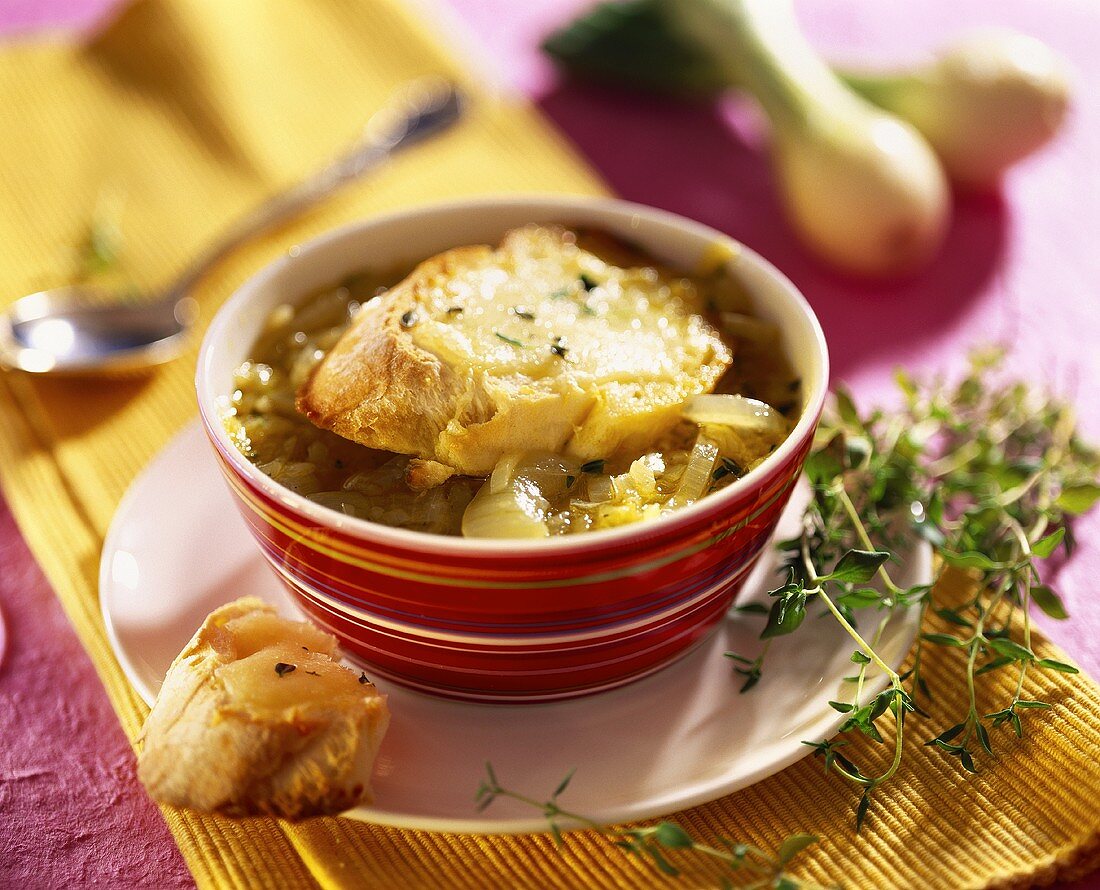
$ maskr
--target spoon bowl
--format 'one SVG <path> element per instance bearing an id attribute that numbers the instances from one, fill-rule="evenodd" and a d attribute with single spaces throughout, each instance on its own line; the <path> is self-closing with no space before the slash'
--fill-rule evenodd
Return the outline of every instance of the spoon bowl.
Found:
<path id="1" fill-rule="evenodd" d="M 186 335 L 197 314 L 195 301 L 185 297 L 173 303 L 140 301 L 116 302 L 117 297 L 110 292 L 86 286 L 69 286 L 34 293 L 17 301 L 0 320 L 0 363 L 32 373 L 72 374 L 125 371 L 158 365 L 176 357 L 186 345 Z"/>

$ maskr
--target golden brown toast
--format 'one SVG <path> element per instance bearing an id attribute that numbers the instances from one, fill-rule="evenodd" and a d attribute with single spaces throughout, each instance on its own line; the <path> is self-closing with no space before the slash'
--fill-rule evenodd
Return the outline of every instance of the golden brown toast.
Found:
<path id="1" fill-rule="evenodd" d="M 529 226 L 509 232 L 498 248 L 479 246 L 455 248 L 421 263 L 403 282 L 363 306 L 350 327 L 298 392 L 297 408 L 319 426 L 374 449 L 414 455 L 470 475 L 486 475 L 504 454 L 534 450 L 568 452 L 586 460 L 607 457 L 623 448 L 643 450 L 678 420 L 680 406 L 689 397 L 712 389 L 732 359 L 728 348 L 703 317 L 696 288 L 687 280 L 651 267 L 620 268 L 579 246 L 573 233 L 557 226 Z"/>

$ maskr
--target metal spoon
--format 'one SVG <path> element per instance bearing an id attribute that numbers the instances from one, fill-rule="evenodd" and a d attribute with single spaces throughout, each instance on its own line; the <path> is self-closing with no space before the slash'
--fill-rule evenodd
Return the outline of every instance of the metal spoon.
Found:
<path id="1" fill-rule="evenodd" d="M 222 259 L 248 239 L 309 207 L 342 186 L 383 164 L 390 156 L 449 127 L 462 115 L 463 97 L 452 84 L 431 78 L 411 83 L 398 92 L 367 124 L 363 137 L 329 165 L 302 182 L 270 198 L 238 222 L 184 270 L 166 289 L 145 299 L 122 302 L 117 296 L 79 284 L 35 293 L 16 301 L 0 319 L 0 364 L 38 374 L 80 374 L 137 369 L 162 363 L 178 355 L 197 313 L 197 304 L 188 295 L 193 286 Z"/>

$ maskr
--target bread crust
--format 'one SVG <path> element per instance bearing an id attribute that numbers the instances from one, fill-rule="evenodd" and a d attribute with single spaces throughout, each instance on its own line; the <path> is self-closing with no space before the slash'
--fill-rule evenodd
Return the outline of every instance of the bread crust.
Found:
<path id="1" fill-rule="evenodd" d="M 422 291 L 435 275 L 447 275 L 457 263 L 475 261 L 492 253 L 488 247 L 470 247 L 453 250 L 422 262 L 406 279 L 376 302 L 365 304 L 344 336 L 313 370 L 297 393 L 296 408 L 316 425 L 375 449 L 435 459 L 435 443 L 440 433 L 455 416 L 461 399 L 469 423 L 481 422 L 491 417 L 491 408 L 486 399 L 436 356 L 416 346 L 401 321 L 404 315 L 417 310 Z"/>

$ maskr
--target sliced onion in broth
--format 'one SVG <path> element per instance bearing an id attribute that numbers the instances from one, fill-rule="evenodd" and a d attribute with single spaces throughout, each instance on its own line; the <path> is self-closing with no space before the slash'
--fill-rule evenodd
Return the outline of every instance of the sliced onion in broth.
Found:
<path id="1" fill-rule="evenodd" d="M 550 533 L 545 518 L 549 509 L 549 502 L 541 496 L 533 485 L 515 484 L 495 493 L 491 489 L 491 481 L 486 481 L 466 508 L 462 520 L 462 534 L 466 537 L 491 538 L 546 538 Z"/>
<path id="2" fill-rule="evenodd" d="M 689 505 L 703 496 L 709 489 L 719 452 L 718 446 L 701 433 L 694 446 L 688 463 L 675 493 L 665 505 L 665 510 L 677 509 Z"/>
<path id="3" fill-rule="evenodd" d="M 601 474 L 599 475 L 591 475 L 587 477 L 587 493 L 589 502 L 598 503 L 610 500 L 614 495 L 614 487 L 611 475 Z"/>
<path id="4" fill-rule="evenodd" d="M 694 397 L 686 403 L 683 413 L 686 418 L 700 425 L 722 425 L 746 431 L 757 432 L 784 438 L 787 431 L 787 423 L 781 414 L 765 402 L 731 394 L 702 394 Z"/>
<path id="5" fill-rule="evenodd" d="M 524 455 L 514 472 L 514 482 L 527 481 L 533 484 L 544 498 L 551 500 L 558 498 L 566 492 L 570 475 L 575 478 L 579 473 L 580 462 L 573 458 L 548 452 L 532 452 Z"/>
<path id="6" fill-rule="evenodd" d="M 502 456 L 495 466 L 489 480 L 490 491 L 494 494 L 504 491 L 511 483 L 516 467 L 522 456 L 519 452 Z"/>

